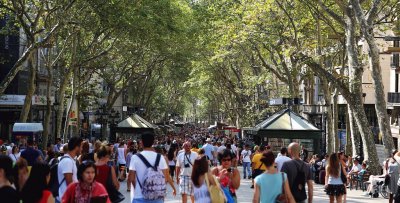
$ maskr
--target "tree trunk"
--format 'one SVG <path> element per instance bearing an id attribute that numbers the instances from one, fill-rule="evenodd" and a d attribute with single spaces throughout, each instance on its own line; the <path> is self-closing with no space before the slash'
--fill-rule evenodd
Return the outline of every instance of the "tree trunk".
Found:
<path id="1" fill-rule="evenodd" d="M 375 95 L 375 108 L 377 116 L 380 132 L 382 135 L 383 142 L 385 149 L 386 156 L 390 155 L 392 150 L 394 147 L 393 139 L 391 134 L 391 130 L 389 121 L 389 117 L 387 113 L 386 106 L 386 102 L 383 84 L 382 83 L 382 79 L 380 61 L 379 50 L 375 40 L 374 35 L 373 19 L 367 22 L 364 13 L 361 9 L 360 2 L 352 0 L 352 1 L 357 18 L 360 24 L 361 29 L 362 33 L 368 44 L 369 48 L 369 53 L 368 51 L 369 59 L 369 64 L 372 70 L 372 77 L 374 81 Z"/>
<path id="2" fill-rule="evenodd" d="M 333 120 L 332 104 L 331 93 L 328 82 L 325 78 L 321 78 L 322 82 L 323 94 L 324 92 L 325 107 L 327 108 L 326 113 L 326 128 L 325 126 L 326 132 L 326 153 L 329 154 L 330 154 L 335 151 L 334 145 L 335 139 L 332 126 L 334 125 Z"/>
<path id="3" fill-rule="evenodd" d="M 359 137 L 359 133 L 358 128 L 355 122 L 354 117 L 349 105 L 347 105 L 348 112 L 349 128 L 347 129 L 350 129 L 350 136 L 352 152 L 351 151 L 352 156 L 360 155 L 360 149 L 361 143 Z"/>
<path id="4" fill-rule="evenodd" d="M 357 45 L 357 41 L 355 37 L 356 22 L 352 8 L 349 6 L 346 11 L 345 20 L 346 24 L 345 28 L 346 34 L 346 49 L 348 57 L 349 74 L 350 78 L 349 79 L 351 95 L 347 95 L 346 101 L 349 103 L 350 109 L 354 116 L 357 125 L 360 132 L 363 146 L 364 159 L 369 161 L 369 165 L 372 173 L 377 175 L 380 171 L 380 167 L 372 132 L 369 126 L 370 126 L 365 113 L 362 98 L 362 80 L 363 68 L 360 64 L 358 57 Z"/>
<path id="5" fill-rule="evenodd" d="M 43 141 L 43 149 L 46 149 L 49 138 L 49 130 L 51 118 L 52 110 L 51 105 L 52 107 L 51 100 L 51 87 L 53 79 L 52 67 L 50 63 L 49 63 L 45 66 L 47 66 L 48 77 L 46 95 L 46 112 L 44 120 L 44 124 Z"/>
<path id="6" fill-rule="evenodd" d="M 60 85 L 59 92 L 58 91 L 59 106 L 57 111 L 57 115 L 56 132 L 56 136 L 57 138 L 61 138 L 62 122 L 63 115 L 64 113 L 65 95 L 66 87 L 68 86 L 68 82 L 71 74 L 70 71 L 66 73 L 62 79 L 62 81 Z"/>
<path id="7" fill-rule="evenodd" d="M 353 155 L 352 139 L 351 135 L 352 135 L 350 128 L 350 123 L 349 114 L 348 112 L 346 115 L 346 141 L 345 154 L 349 155 L 349 156 L 353 157 L 354 153 Z M 350 109 L 347 104 L 347 107 L 349 113 Z"/>
<path id="8" fill-rule="evenodd" d="M 21 112 L 20 117 L 20 122 L 27 122 L 28 117 L 31 109 L 32 102 L 32 98 L 35 92 L 36 88 L 36 72 L 37 68 L 36 63 L 36 52 L 34 52 L 28 59 L 29 74 L 30 74 L 29 80 L 27 86 L 27 93 L 25 98 L 24 105 Z"/>
<path id="9" fill-rule="evenodd" d="M 333 119 L 332 126 L 332 132 L 334 148 L 333 148 L 335 152 L 339 151 L 340 146 L 339 146 L 338 129 L 338 125 L 339 121 L 338 116 L 338 92 L 336 88 L 333 94 L 332 112 L 332 121 Z"/>

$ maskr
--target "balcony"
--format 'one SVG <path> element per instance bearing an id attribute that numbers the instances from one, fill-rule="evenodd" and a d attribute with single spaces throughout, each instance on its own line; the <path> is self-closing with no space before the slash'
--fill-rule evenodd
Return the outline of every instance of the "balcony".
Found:
<path id="1" fill-rule="evenodd" d="M 394 104 L 399 104 L 396 106 L 400 106 L 400 92 L 388 92 L 388 96 L 387 103 Z"/>
<path id="2" fill-rule="evenodd" d="M 302 109 L 303 113 L 308 114 L 322 114 L 326 112 L 327 108 L 326 106 L 322 105 L 302 105 Z"/>

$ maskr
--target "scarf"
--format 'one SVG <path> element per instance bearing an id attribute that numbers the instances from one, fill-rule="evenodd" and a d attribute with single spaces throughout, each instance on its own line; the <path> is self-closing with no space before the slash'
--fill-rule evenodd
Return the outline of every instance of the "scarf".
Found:
<path id="1" fill-rule="evenodd" d="M 90 203 L 90 201 L 92 190 L 92 184 L 88 184 L 81 182 L 79 182 L 76 187 L 75 192 L 75 203 Z"/>

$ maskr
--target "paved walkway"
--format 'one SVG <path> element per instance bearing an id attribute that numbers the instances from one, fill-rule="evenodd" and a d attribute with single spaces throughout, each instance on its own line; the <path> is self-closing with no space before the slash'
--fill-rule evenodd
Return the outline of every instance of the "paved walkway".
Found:
<path id="1" fill-rule="evenodd" d="M 381 197 L 377 198 L 372 198 L 363 196 L 362 190 L 347 190 L 347 203 L 385 203 L 389 201 Z M 239 203 L 251 203 L 253 195 L 253 189 L 250 188 L 251 180 L 246 179 L 242 179 L 240 188 L 237 192 L 238 200 Z M 329 198 L 325 193 L 322 185 L 314 184 L 314 202 L 318 203 L 322 203 L 329 202 Z M 172 191 L 170 187 L 171 186 L 167 186 L 168 190 L 168 194 L 165 203 L 180 203 L 181 201 L 179 194 L 175 197 L 172 196 Z M 131 203 L 130 199 L 131 195 L 126 191 L 126 183 L 125 181 L 121 183 L 120 191 L 124 194 L 126 198 L 124 203 Z M 239 168 L 240 172 L 242 169 L 240 166 Z M 176 189 L 178 187 L 175 185 Z"/>

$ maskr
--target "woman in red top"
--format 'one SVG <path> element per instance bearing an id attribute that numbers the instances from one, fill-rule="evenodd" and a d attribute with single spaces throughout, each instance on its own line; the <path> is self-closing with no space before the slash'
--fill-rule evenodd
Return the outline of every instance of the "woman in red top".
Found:
<path id="1" fill-rule="evenodd" d="M 103 185 L 95 181 L 96 172 L 96 168 L 95 164 L 91 161 L 87 161 L 82 163 L 78 168 L 77 176 L 79 181 L 71 184 L 68 187 L 62 198 L 62 203 L 88 203 L 92 202 L 111 203 L 106 190 Z"/>
<path id="2" fill-rule="evenodd" d="M 50 203 L 55 202 L 55 200 L 49 188 L 48 184 L 50 180 L 50 168 L 46 163 L 38 162 L 32 166 L 32 168 L 29 177 L 27 181 L 22 189 L 21 194 L 22 201 L 25 203 Z"/>
<path id="3" fill-rule="evenodd" d="M 96 170 L 96 176 L 95 180 L 100 183 L 102 184 L 106 187 L 107 180 L 109 175 L 110 175 L 110 171 L 111 167 L 107 165 L 107 164 L 110 159 L 111 153 L 108 147 L 104 146 L 102 146 L 98 149 L 97 154 L 98 160 L 97 160 L 95 165 L 96 165 L 97 172 Z M 120 186 L 116 176 L 115 170 L 111 170 L 112 180 L 114 186 L 118 191 Z"/>

